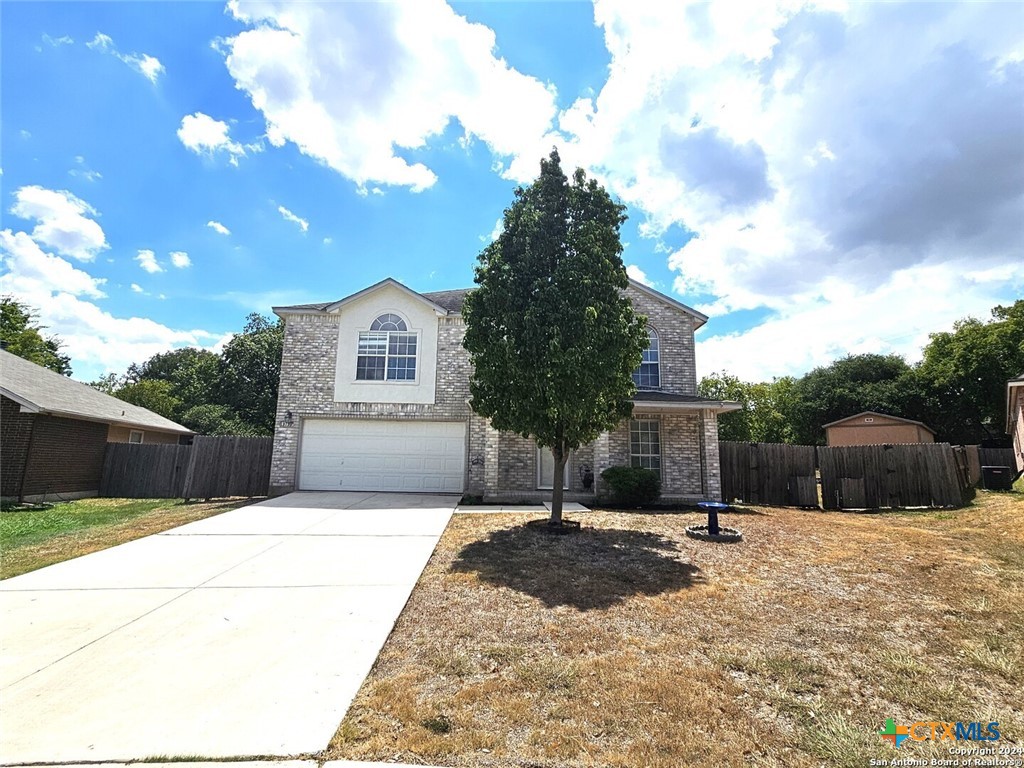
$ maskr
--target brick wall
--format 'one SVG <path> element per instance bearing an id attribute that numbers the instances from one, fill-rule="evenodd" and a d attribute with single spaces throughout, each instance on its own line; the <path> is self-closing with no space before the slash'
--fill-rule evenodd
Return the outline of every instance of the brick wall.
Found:
<path id="1" fill-rule="evenodd" d="M 649 326 L 657 332 L 659 339 L 661 390 L 675 394 L 697 395 L 697 387 L 694 348 L 694 320 L 691 315 L 652 297 L 631 286 L 626 292 L 638 314 L 647 316 Z"/>
<path id="2" fill-rule="evenodd" d="M 468 407 L 470 366 L 468 354 L 461 345 L 466 330 L 461 316 L 439 317 L 435 403 L 361 403 L 337 402 L 333 399 L 340 316 L 314 313 L 287 316 L 271 478 L 272 493 L 283 493 L 294 489 L 301 420 L 317 417 L 468 421 L 466 492 L 493 498 L 542 497 L 551 491 L 537 491 L 537 452 L 534 442 L 514 435 L 497 433 Z M 693 317 L 630 286 L 627 293 L 639 313 L 645 315 L 659 336 L 661 365 L 661 390 L 677 394 L 695 395 L 697 385 L 694 358 Z M 666 487 L 676 498 L 701 499 L 702 431 L 702 418 L 697 415 L 664 416 L 667 441 L 665 445 Z M 570 458 L 568 495 L 584 494 L 579 467 L 586 463 L 597 474 L 609 465 L 629 463 L 628 425 L 626 421 L 603 443 L 583 447 Z M 286 423 L 288 411 L 292 416 L 290 424 Z M 670 448 L 676 458 L 666 454 Z"/>
<path id="3" fill-rule="evenodd" d="M 30 413 L 22 413 L 18 404 L 6 397 L 0 396 L 0 498 L 20 498 L 22 482 L 33 426 L 36 416 Z"/>
<path id="4" fill-rule="evenodd" d="M 98 492 L 101 477 L 108 430 L 108 424 L 37 415 L 33 431 L 32 443 L 22 492 L 23 496 L 45 496 L 65 494 Z"/>
<path id="5" fill-rule="evenodd" d="M 469 422 L 470 441 L 467 462 L 469 466 L 468 489 L 483 485 L 482 466 L 471 464 L 472 457 L 483 452 L 483 421 L 472 417 L 468 404 L 470 367 L 468 353 L 461 347 L 466 327 L 460 315 L 439 318 L 434 403 L 359 403 L 334 401 L 334 392 L 339 326 L 339 316 L 312 313 L 288 316 L 286 320 L 271 476 L 271 493 L 283 493 L 294 489 L 301 419 L 327 417 L 364 419 L 374 418 Z M 289 410 L 292 414 L 292 424 L 286 423 Z"/>

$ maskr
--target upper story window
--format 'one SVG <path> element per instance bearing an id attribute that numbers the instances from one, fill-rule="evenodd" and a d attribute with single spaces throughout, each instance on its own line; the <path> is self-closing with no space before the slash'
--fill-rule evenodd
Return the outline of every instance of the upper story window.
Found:
<path id="1" fill-rule="evenodd" d="M 652 328 L 648 327 L 649 340 L 649 346 L 644 350 L 641 365 L 633 372 L 633 379 L 638 389 L 660 389 L 660 361 L 659 340 L 657 332 Z"/>
<path id="2" fill-rule="evenodd" d="M 408 331 L 407 323 L 398 315 L 387 313 L 379 316 L 371 324 L 371 331 L 360 331 L 358 344 L 356 376 L 356 380 L 379 381 L 414 381 L 416 377 L 417 343 L 417 333 Z"/>

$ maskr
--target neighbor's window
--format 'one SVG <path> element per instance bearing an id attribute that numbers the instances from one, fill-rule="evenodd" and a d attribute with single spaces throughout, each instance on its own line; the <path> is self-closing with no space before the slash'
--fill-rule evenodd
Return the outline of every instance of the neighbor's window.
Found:
<path id="1" fill-rule="evenodd" d="M 143 431 L 131 430 L 129 436 L 128 442 L 131 443 L 139 444 L 143 443 L 144 433 Z"/>
<path id="2" fill-rule="evenodd" d="M 657 332 L 652 328 L 648 327 L 649 345 L 644 351 L 642 361 L 639 367 L 633 374 L 633 379 L 638 389 L 660 389 L 660 365 L 659 340 Z"/>
<path id="3" fill-rule="evenodd" d="M 389 313 L 377 317 L 371 325 L 370 331 L 360 332 L 358 343 L 356 379 L 372 381 L 415 381 L 416 375 L 417 334 L 409 332 L 405 321 L 397 315 Z"/>
<path id="4" fill-rule="evenodd" d="M 630 462 L 632 467 L 640 467 L 653 470 L 660 475 L 661 464 L 660 463 L 661 455 L 659 421 L 651 419 L 637 419 L 630 422 Z"/>

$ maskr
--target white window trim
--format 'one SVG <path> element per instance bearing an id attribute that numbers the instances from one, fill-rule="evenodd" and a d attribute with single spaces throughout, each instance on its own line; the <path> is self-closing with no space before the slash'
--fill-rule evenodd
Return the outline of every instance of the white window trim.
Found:
<path id="1" fill-rule="evenodd" d="M 399 317 L 406 326 L 407 331 L 372 331 L 368 328 L 364 328 L 357 331 L 355 348 L 356 352 L 352 383 L 358 385 L 368 385 L 375 386 L 384 385 L 415 386 L 419 385 L 422 362 L 421 352 L 422 348 L 422 334 L 420 329 L 411 329 L 409 321 L 403 314 L 395 310 L 385 310 L 376 314 L 370 323 L 371 327 L 376 320 L 385 315 L 393 315 Z M 416 340 L 415 375 L 414 379 L 387 379 L 387 370 L 388 352 L 386 351 L 384 357 L 385 379 L 358 379 L 359 344 L 362 333 L 401 333 L 414 335 Z"/>
<path id="2" fill-rule="evenodd" d="M 646 327 L 649 337 L 653 336 L 658 345 L 658 358 L 657 363 L 654 363 L 657 369 L 657 376 L 658 382 L 657 386 L 644 386 L 636 385 L 639 391 L 656 391 L 661 390 L 662 386 L 661 365 L 662 351 L 660 333 L 654 326 L 648 324 Z M 638 374 L 644 364 L 643 360 L 634 373 Z M 650 342 L 645 350 L 650 349 Z"/>
<path id="3" fill-rule="evenodd" d="M 661 420 L 652 418 L 640 418 L 634 417 L 630 419 L 629 428 L 629 465 L 634 467 L 633 458 L 657 457 L 659 461 L 659 467 L 657 471 L 660 478 L 664 476 L 664 467 L 662 459 L 664 455 L 662 442 L 663 438 L 661 431 Z M 638 422 L 652 422 L 657 425 L 658 441 L 658 453 L 644 453 L 634 454 L 632 437 L 633 431 L 633 425 Z"/>
<path id="4" fill-rule="evenodd" d="M 129 430 L 128 444 L 144 444 L 144 438 L 145 432 L 141 430 Z M 134 435 L 140 436 L 137 442 L 132 439 Z"/>
<path id="5" fill-rule="evenodd" d="M 538 445 L 536 448 L 536 468 L 537 490 L 554 490 L 552 477 L 552 484 L 546 485 L 542 485 L 542 451 L 549 450 Z M 572 453 L 570 452 L 563 469 L 563 490 L 568 490 L 570 485 L 570 476 L 569 471 L 572 458 Z"/>

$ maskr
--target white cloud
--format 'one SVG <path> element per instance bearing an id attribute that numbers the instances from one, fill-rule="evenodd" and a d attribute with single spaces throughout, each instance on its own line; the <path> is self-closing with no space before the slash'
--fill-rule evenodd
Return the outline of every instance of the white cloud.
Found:
<path id="1" fill-rule="evenodd" d="M 36 241 L 25 232 L 0 231 L 0 259 L 3 269 L 2 281 L 4 293 L 30 297 L 46 295 L 53 291 L 94 298 L 105 297 L 102 286 L 106 280 L 95 278 L 56 255 L 44 252 Z"/>
<path id="2" fill-rule="evenodd" d="M 70 36 L 66 35 L 56 38 L 53 37 L 45 33 L 42 36 L 42 40 L 53 47 L 58 47 L 64 45 L 70 45 L 74 43 L 74 41 Z"/>
<path id="3" fill-rule="evenodd" d="M 643 270 L 642 270 L 636 265 L 631 264 L 626 266 L 627 275 L 634 280 L 650 287 L 654 284 L 647 276 Z"/>
<path id="4" fill-rule="evenodd" d="M 58 253 L 84 261 L 92 261 L 99 252 L 109 248 L 102 228 L 91 218 L 99 215 L 90 205 L 66 190 L 56 191 L 34 185 L 21 187 L 14 192 L 15 202 L 9 211 L 14 215 L 27 220 L 35 220 L 37 223 L 30 236 L 38 243 L 54 248 Z"/>
<path id="5" fill-rule="evenodd" d="M 144 76 L 152 83 L 156 82 L 160 74 L 165 71 L 163 65 L 157 58 L 150 55 L 137 53 L 123 54 L 119 52 L 110 36 L 97 32 L 92 41 L 85 45 L 91 49 L 110 54 Z"/>
<path id="6" fill-rule="evenodd" d="M 174 252 L 169 253 L 172 265 L 176 268 L 182 269 L 191 266 L 191 261 L 187 253 L 182 251 L 174 251 Z"/>
<path id="7" fill-rule="evenodd" d="M 245 156 L 249 152 L 258 152 L 262 148 L 257 144 L 244 145 L 230 138 L 228 124 L 200 112 L 183 117 L 177 134 L 184 146 L 197 154 L 205 154 L 212 156 L 217 153 L 227 153 L 230 164 L 238 166 L 238 158 Z"/>
<path id="8" fill-rule="evenodd" d="M 830 279 L 823 284 L 820 300 L 792 305 L 747 331 L 703 339 L 704 332 L 698 335 L 697 354 L 698 375 L 724 370 L 747 380 L 758 381 L 789 374 L 797 375 L 851 353 L 900 354 L 911 362 L 917 361 L 932 332 L 951 329 L 955 321 L 969 315 L 988 320 L 990 309 L 1000 303 L 1008 303 L 1003 293 L 1008 285 L 1013 296 L 1024 294 L 1024 262 L 995 274 L 984 271 L 972 273 L 970 259 L 943 264 L 920 265 L 897 271 L 881 285 L 859 290 L 840 280 Z M 713 330 L 713 321 L 706 328 Z"/>
<path id="9" fill-rule="evenodd" d="M 488 235 L 480 235 L 479 237 L 480 241 L 486 244 L 490 244 L 497 240 L 503 231 L 504 225 L 503 215 L 497 219 L 494 226 Z"/>
<path id="10" fill-rule="evenodd" d="M 402 158 L 402 150 L 420 148 L 444 132 L 452 120 L 458 121 L 466 137 L 480 138 L 500 160 L 507 176 L 523 181 L 536 175 L 537 163 L 558 137 L 551 132 L 556 109 L 553 87 L 511 68 L 495 51 L 495 34 L 485 26 L 472 24 L 440 0 L 383 4 L 355 3 L 303 4 L 231 1 L 228 5 L 234 16 L 251 28 L 223 42 L 228 70 L 266 120 L 268 140 L 276 147 L 291 141 L 302 151 L 363 187 L 373 184 L 400 185 L 419 192 L 435 183 L 437 177 L 427 165 Z"/>
<path id="11" fill-rule="evenodd" d="M 206 226 L 212 229 L 219 234 L 224 235 L 230 235 L 231 233 L 229 229 L 218 221 L 211 220 L 207 222 Z"/>
<path id="12" fill-rule="evenodd" d="M 160 265 L 156 259 L 154 251 L 147 249 L 140 249 L 135 259 L 139 264 L 142 269 L 148 273 L 153 274 L 163 272 L 164 268 Z"/>
<path id="13" fill-rule="evenodd" d="M 81 178 L 90 183 L 103 178 L 101 173 L 90 169 L 87 165 L 84 157 L 80 156 L 75 156 L 75 166 L 68 171 L 69 175 L 77 178 Z"/>
<path id="14" fill-rule="evenodd" d="M 131 290 L 136 293 L 148 295 L 146 291 L 142 287 L 135 283 L 132 283 L 130 286 Z"/>
<path id="15" fill-rule="evenodd" d="M 868 342 L 861 329 L 871 328 L 882 346 L 900 347 L 907 325 L 871 301 L 908 274 L 942 274 L 956 266 L 1007 273 L 1019 265 L 1020 221 L 1024 219 L 1024 106 L 1024 56 L 1015 9 L 1005 4 L 863 4 L 830 6 L 785 0 L 751 6 L 739 15 L 729 3 L 636 4 L 620 0 L 598 0 L 594 11 L 611 56 L 608 81 L 594 99 L 582 99 L 560 115 L 559 127 L 573 137 L 562 153 L 566 165 L 583 165 L 644 217 L 640 233 L 658 238 L 672 226 L 698 235 L 668 256 L 668 266 L 676 272 L 675 290 L 715 315 L 743 309 L 771 309 L 777 316 L 759 329 L 753 355 L 767 370 L 801 372 L 807 362 L 798 355 L 760 355 L 755 352 L 799 343 L 802 321 L 831 331 L 827 347 L 835 357 Z M 950 318 L 977 310 L 967 296 L 946 293 Z M 994 304 L 1012 294 L 1012 288 L 994 283 L 972 294 Z M 919 323 L 931 328 L 943 321 L 935 311 L 923 311 Z M 769 344 L 768 333 L 795 335 Z M 702 345 L 704 355 L 726 343 Z"/>
<path id="16" fill-rule="evenodd" d="M 323 237 L 323 244 L 325 245 L 329 245 L 333 243 L 333 238 L 329 237 L 325 237 L 324 239 Z"/>
<path id="17" fill-rule="evenodd" d="M 282 216 L 286 220 L 296 224 L 302 231 L 304 233 L 308 231 L 309 225 L 308 221 L 298 216 L 285 207 L 283 206 L 278 206 L 278 211 Z"/>
<path id="18" fill-rule="evenodd" d="M 106 298 L 103 289 L 106 279 L 94 277 L 57 255 L 44 252 L 35 238 L 27 233 L 0 230 L 0 281 L 4 291 L 36 310 L 40 324 L 64 342 L 64 351 L 70 355 L 76 380 L 91 381 L 108 372 L 122 373 L 131 363 L 144 361 L 153 355 L 178 346 L 213 346 L 224 342 L 225 336 L 197 329 L 185 330 L 174 329 L 150 319 L 137 317 L 119 318 L 103 310 L 91 300 Z M 132 291 L 146 293 L 137 284 L 131 284 Z"/>

